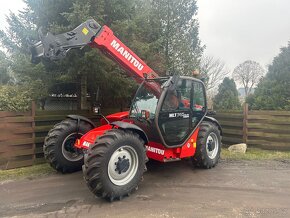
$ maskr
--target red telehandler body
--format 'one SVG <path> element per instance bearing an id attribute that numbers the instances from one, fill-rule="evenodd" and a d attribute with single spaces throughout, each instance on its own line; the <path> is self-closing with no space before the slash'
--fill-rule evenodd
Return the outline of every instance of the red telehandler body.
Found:
<path id="1" fill-rule="evenodd" d="M 104 117 L 101 121 L 102 125 L 98 127 L 90 120 L 84 117 L 76 115 L 69 115 L 67 119 L 57 124 L 49 131 L 44 143 L 44 156 L 53 168 L 64 173 L 78 170 L 82 168 L 85 180 L 89 188 L 96 196 L 105 198 L 109 200 L 119 199 L 128 195 L 137 188 L 146 169 L 146 162 L 150 159 L 161 162 L 177 161 L 186 158 L 190 158 L 194 165 L 204 168 L 212 168 L 217 164 L 220 156 L 222 131 L 218 121 L 211 117 L 207 116 L 206 94 L 203 82 L 195 78 L 180 76 L 160 77 L 133 52 L 119 40 L 107 26 L 101 27 L 95 20 L 91 19 L 83 23 L 71 31 L 56 36 L 49 33 L 31 47 L 32 57 L 33 62 L 37 62 L 42 58 L 48 58 L 52 60 L 62 59 L 70 49 L 81 48 L 87 45 L 99 49 L 106 55 L 120 64 L 128 74 L 141 84 L 132 102 L 130 111 L 117 113 Z"/>

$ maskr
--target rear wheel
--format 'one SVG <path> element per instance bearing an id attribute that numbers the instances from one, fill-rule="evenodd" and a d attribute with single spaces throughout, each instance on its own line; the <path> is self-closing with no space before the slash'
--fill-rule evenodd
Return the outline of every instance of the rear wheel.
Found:
<path id="1" fill-rule="evenodd" d="M 108 131 L 102 136 L 98 138 L 94 145 L 90 147 L 88 152 L 85 156 L 83 170 L 84 178 L 90 190 L 98 197 L 102 197 L 108 200 L 112 201 L 116 199 L 120 199 L 128 195 L 133 191 L 136 190 L 145 170 L 146 154 L 143 140 L 135 133 L 117 129 L 113 129 Z"/>
<path id="2" fill-rule="evenodd" d="M 221 139 L 220 132 L 218 128 L 214 123 L 208 122 L 202 122 L 200 126 L 200 129 L 198 135 L 196 152 L 193 158 L 192 157 L 192 161 L 194 165 L 199 167 L 208 169 L 213 167 L 216 166 L 220 157 L 221 147 Z"/>
<path id="3" fill-rule="evenodd" d="M 81 166 L 83 165 L 83 154 L 82 150 L 76 149 L 74 146 L 75 141 L 87 132 L 92 129 L 91 125 L 81 120 L 77 128 L 77 120 L 67 119 L 55 125 L 49 132 L 45 139 L 43 149 L 45 158 L 53 168 L 62 173 L 67 173 L 76 171 L 81 170 Z"/>

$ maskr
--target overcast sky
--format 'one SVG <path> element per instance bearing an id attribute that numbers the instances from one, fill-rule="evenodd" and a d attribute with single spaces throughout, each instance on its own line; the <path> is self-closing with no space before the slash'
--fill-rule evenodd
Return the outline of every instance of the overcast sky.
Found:
<path id="1" fill-rule="evenodd" d="M 197 0 L 199 8 L 198 18 L 200 22 L 200 36 L 202 43 L 206 45 L 206 49 L 205 53 L 221 59 L 226 63 L 230 70 L 244 61 L 249 59 L 257 61 L 265 68 L 279 52 L 280 47 L 286 46 L 290 38 L 290 0 Z M 26 6 L 21 0 L 10 0 L 6 1 L 1 1 L 0 14 L 0 29 L 4 29 L 5 25 L 5 14 L 8 14 L 11 9 L 14 13 Z"/>
<path id="2" fill-rule="evenodd" d="M 198 16 L 200 23 L 200 36 L 202 43 L 206 45 L 206 54 L 222 59 L 232 71 L 235 66 L 249 59 L 259 62 L 264 68 L 271 63 L 273 59 L 279 52 L 280 48 L 287 45 L 290 40 L 290 0 L 198 0 L 199 12 Z"/>
<path id="3" fill-rule="evenodd" d="M 1 1 L 0 12 L 0 29 L 2 30 L 7 26 L 6 23 L 6 19 L 5 15 L 7 15 L 9 14 L 9 10 L 14 11 L 12 12 L 16 12 L 21 9 L 26 6 L 25 5 L 22 0 L 3 0 L 5 1 Z"/>

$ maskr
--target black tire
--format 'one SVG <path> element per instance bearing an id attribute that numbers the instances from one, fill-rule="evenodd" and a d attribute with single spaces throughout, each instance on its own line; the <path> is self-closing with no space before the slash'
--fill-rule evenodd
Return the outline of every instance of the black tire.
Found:
<path id="1" fill-rule="evenodd" d="M 43 147 L 44 154 L 45 158 L 52 168 L 60 172 L 65 173 L 69 173 L 81 170 L 83 163 L 83 155 L 81 152 L 74 149 L 73 146 L 75 139 L 80 137 L 93 128 L 89 123 L 80 120 L 78 131 L 77 128 L 77 120 L 67 119 L 55 125 L 48 133 L 45 139 Z M 72 157 L 70 158 L 70 154 Z M 76 157 L 74 158 L 74 154 Z"/>
<path id="2" fill-rule="evenodd" d="M 198 134 L 196 152 L 194 156 L 192 158 L 192 162 L 195 166 L 203 168 L 208 169 L 215 167 L 218 163 L 220 157 L 221 147 L 221 137 L 220 132 L 218 128 L 214 123 L 208 122 L 202 122 L 200 126 L 200 129 Z"/>
<path id="3" fill-rule="evenodd" d="M 97 139 L 94 145 L 90 146 L 88 153 L 85 156 L 83 170 L 84 178 L 91 192 L 98 197 L 104 198 L 110 201 L 117 199 L 120 200 L 124 197 L 129 195 L 132 191 L 136 190 L 146 168 L 145 164 L 147 159 L 144 141 L 139 136 L 139 135 L 130 131 L 125 131 L 118 129 L 113 129 L 108 131 Z M 120 170 L 122 161 L 128 161 L 127 168 Z M 124 178 L 116 178 L 116 175 Z M 123 153 L 121 152 L 129 152 L 127 153 Z"/>

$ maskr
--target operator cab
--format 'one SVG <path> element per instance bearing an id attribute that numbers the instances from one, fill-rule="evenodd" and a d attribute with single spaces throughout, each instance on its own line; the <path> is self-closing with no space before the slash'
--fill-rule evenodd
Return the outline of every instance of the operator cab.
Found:
<path id="1" fill-rule="evenodd" d="M 205 88 L 202 81 L 190 77 L 180 76 L 173 76 L 171 77 L 159 78 L 146 80 L 142 83 L 137 92 L 131 106 L 129 117 L 138 126 L 145 131 L 148 137 L 149 141 L 152 141 L 164 144 L 167 147 L 179 147 L 183 146 L 185 142 L 192 134 L 207 112 Z"/>

